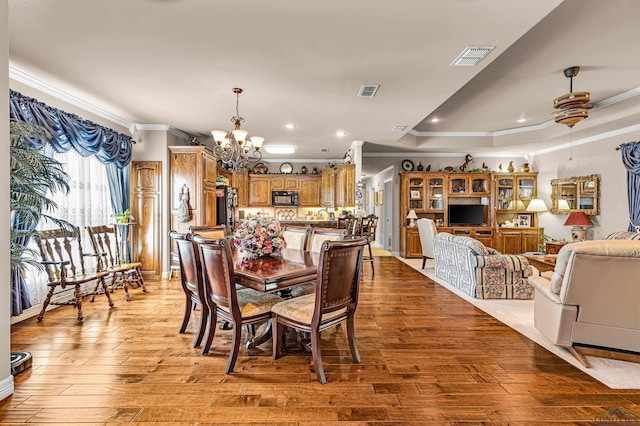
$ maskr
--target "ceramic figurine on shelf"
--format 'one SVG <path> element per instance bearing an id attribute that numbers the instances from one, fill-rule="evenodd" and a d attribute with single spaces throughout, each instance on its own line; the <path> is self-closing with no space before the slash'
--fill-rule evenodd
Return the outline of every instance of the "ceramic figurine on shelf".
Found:
<path id="1" fill-rule="evenodd" d="M 301 168 L 300 172 L 302 173 L 300 174 L 306 174 L 307 172 L 307 168 L 304 164 Z"/>
<path id="2" fill-rule="evenodd" d="M 420 161 L 417 167 L 417 171 L 423 171 L 424 169 L 424 167 L 421 163 Z"/>
<path id="3" fill-rule="evenodd" d="M 513 165 L 513 161 L 510 161 L 508 167 L 508 172 L 513 173 L 515 169 Z"/>
<path id="4" fill-rule="evenodd" d="M 503 172 L 502 164 L 499 164 L 498 170 L 499 172 Z"/>
<path id="5" fill-rule="evenodd" d="M 482 166 L 482 172 L 486 172 L 488 171 L 488 167 L 483 161 Z"/>
<path id="6" fill-rule="evenodd" d="M 473 158 L 470 153 L 465 156 L 465 160 L 464 164 L 459 167 L 459 170 L 462 172 L 466 171 L 468 166 L 471 162 L 473 159 Z"/>
<path id="7" fill-rule="evenodd" d="M 426 169 L 425 171 L 427 171 L 427 172 L 431 170 L 431 165 L 429 164 Z"/>

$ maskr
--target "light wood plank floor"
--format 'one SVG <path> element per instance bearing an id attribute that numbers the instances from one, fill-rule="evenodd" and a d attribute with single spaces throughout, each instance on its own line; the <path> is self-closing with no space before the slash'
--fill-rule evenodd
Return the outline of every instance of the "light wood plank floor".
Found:
<path id="1" fill-rule="evenodd" d="M 621 408 L 640 415 L 640 391 L 611 390 L 392 257 L 375 258 L 375 279 L 371 277 L 370 265 L 365 265 L 360 301 L 356 317 L 356 331 L 362 364 L 352 364 L 344 327 L 322 334 L 322 352 L 328 383 L 320 386 L 311 369 L 311 356 L 289 342 L 290 352 L 274 364 L 271 358 L 271 342 L 255 350 L 242 349 L 234 373 L 224 375 L 230 343 L 230 331 L 217 331 L 212 353 L 204 357 L 192 345 L 196 325 L 192 323 L 186 334 L 178 334 L 184 297 L 177 281 L 149 282 L 147 294 L 131 289 L 132 301 L 124 301 L 122 289 L 113 294 L 116 305 L 111 311 L 103 297 L 85 305 L 85 324 L 77 324 L 73 308 L 64 307 L 48 312 L 42 324 L 30 319 L 12 327 L 12 350 L 33 352 L 33 367 L 15 377 L 16 394 L 0 402 L 0 423 L 114 424 L 132 422 L 147 424 L 245 424 L 320 425 L 435 424 L 588 424 L 609 408 Z"/>

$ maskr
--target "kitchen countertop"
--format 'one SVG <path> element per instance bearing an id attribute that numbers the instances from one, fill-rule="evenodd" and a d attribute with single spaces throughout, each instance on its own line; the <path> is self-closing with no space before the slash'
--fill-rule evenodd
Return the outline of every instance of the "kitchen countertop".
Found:
<path id="1" fill-rule="evenodd" d="M 337 228 L 337 220 L 278 220 L 282 225 L 309 226 L 316 227 L 320 227 Z"/>

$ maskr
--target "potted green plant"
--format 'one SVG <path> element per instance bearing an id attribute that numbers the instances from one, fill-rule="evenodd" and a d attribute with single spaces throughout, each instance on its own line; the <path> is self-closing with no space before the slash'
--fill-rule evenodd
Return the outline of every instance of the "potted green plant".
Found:
<path id="1" fill-rule="evenodd" d="M 56 218 L 50 215 L 57 209 L 56 203 L 47 196 L 58 191 L 69 193 L 68 176 L 60 162 L 43 154 L 31 141 L 38 140 L 45 141 L 51 138 L 47 131 L 38 126 L 26 124 L 10 122 L 10 210 L 12 227 L 10 232 L 11 244 L 11 253 L 10 266 L 12 270 L 23 270 L 27 264 L 42 268 L 37 259 L 37 253 L 27 246 L 30 238 L 36 234 L 35 227 L 43 218 L 54 223 L 58 227 L 66 230 L 73 234 L 77 234 L 77 228 L 68 222 Z"/>
<path id="2" fill-rule="evenodd" d="M 131 222 L 133 219 L 130 209 L 126 209 L 124 212 L 111 214 L 111 217 L 115 219 L 117 223 L 124 224 Z"/>

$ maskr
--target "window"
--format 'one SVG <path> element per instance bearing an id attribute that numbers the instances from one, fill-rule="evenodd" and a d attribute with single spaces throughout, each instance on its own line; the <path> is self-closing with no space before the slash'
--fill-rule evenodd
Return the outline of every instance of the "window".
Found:
<path id="1" fill-rule="evenodd" d="M 105 165 L 93 156 L 83 158 L 76 150 L 72 149 L 65 153 L 54 153 L 53 157 L 64 165 L 64 169 L 70 176 L 69 182 L 70 192 L 66 194 L 59 192 L 50 197 L 58 204 L 58 210 L 51 215 L 65 220 L 77 226 L 81 232 L 82 243 L 84 252 L 92 253 L 92 247 L 85 227 L 111 223 L 110 215 L 112 211 L 109 187 Z M 47 288 L 45 284 L 47 280 L 46 274 L 34 268 L 28 268 L 25 277 L 32 304 L 36 305 L 41 303 L 46 297 Z M 38 224 L 37 229 L 50 229 L 56 226 L 49 222 L 42 222 Z M 90 269 L 94 266 L 91 258 L 86 258 L 85 263 Z M 32 240 L 31 246 L 37 251 L 37 247 Z M 88 284 L 92 287 L 93 283 Z"/>

